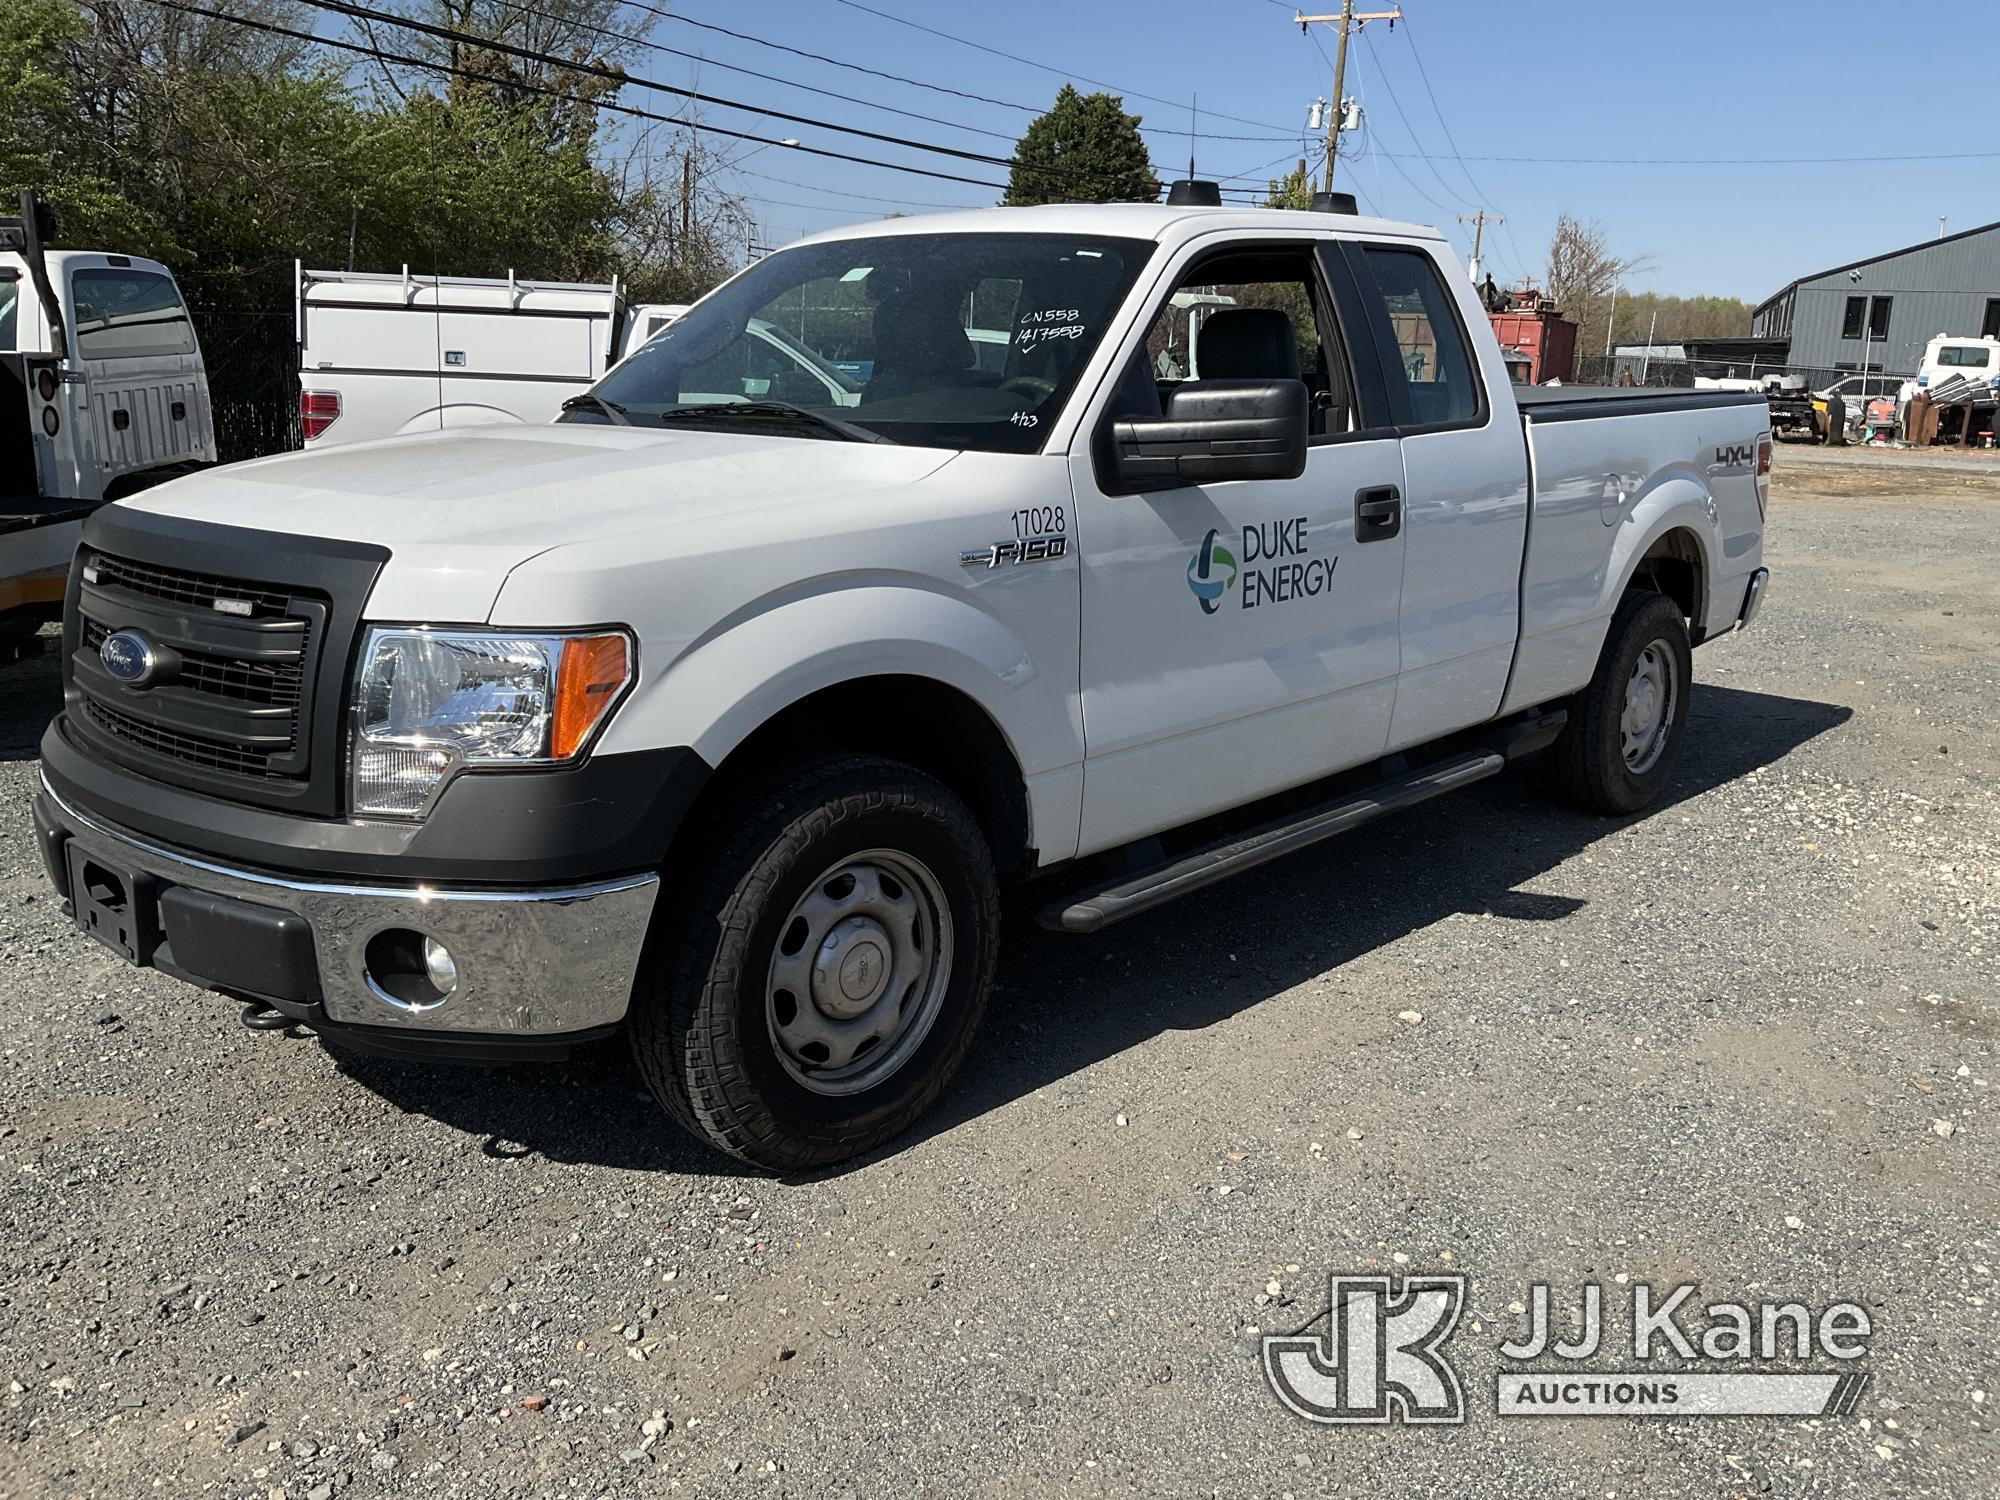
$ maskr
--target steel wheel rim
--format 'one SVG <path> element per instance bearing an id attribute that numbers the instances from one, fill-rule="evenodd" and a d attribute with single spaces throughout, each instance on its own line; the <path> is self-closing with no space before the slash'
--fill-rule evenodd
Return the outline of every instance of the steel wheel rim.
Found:
<path id="1" fill-rule="evenodd" d="M 790 1078 L 809 1091 L 830 1096 L 852 1095 L 876 1086 L 897 1072 L 921 1046 L 940 1014 L 951 975 L 953 934 L 949 904 L 935 875 L 919 860 L 898 850 L 873 849 L 838 860 L 809 885 L 780 926 L 767 978 L 765 1016 L 774 1052 Z"/>
<path id="2" fill-rule="evenodd" d="M 1664 753 L 1670 736 L 1679 693 L 1677 661 L 1665 639 L 1655 639 L 1642 648 L 1626 687 L 1624 707 L 1620 719 L 1623 759 L 1629 773 L 1643 776 L 1657 765 Z"/>

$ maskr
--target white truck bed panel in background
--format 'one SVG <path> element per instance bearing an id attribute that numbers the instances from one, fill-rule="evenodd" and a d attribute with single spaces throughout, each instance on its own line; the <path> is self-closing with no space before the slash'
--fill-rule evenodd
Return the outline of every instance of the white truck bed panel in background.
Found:
<path id="1" fill-rule="evenodd" d="M 339 413 L 323 425 L 315 424 L 310 401 L 303 405 L 307 446 L 322 447 L 440 428 L 553 421 L 565 399 L 588 388 L 614 363 L 681 309 L 651 306 L 626 307 L 615 282 L 601 285 L 374 273 L 301 270 L 296 275 L 301 392 L 314 393 Z"/>

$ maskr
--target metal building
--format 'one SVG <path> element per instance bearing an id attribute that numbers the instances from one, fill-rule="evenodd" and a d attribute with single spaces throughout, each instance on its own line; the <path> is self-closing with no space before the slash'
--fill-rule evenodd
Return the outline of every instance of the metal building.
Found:
<path id="1" fill-rule="evenodd" d="M 1790 365 L 1830 370 L 1914 373 L 1928 341 L 1939 334 L 2000 336 L 2000 221 L 1945 236 L 1801 278 L 1766 300 L 1754 311 L 1753 330 L 1758 338 L 1790 338 Z"/>

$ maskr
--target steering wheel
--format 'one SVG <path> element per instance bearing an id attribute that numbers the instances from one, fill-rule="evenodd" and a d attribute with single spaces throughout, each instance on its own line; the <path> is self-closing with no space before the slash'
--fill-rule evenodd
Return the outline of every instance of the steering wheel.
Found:
<path id="1" fill-rule="evenodd" d="M 1052 395 L 1056 388 L 1055 382 L 1044 378 L 1031 376 L 1017 376 L 1002 382 L 999 389 L 1028 397 L 1034 404 L 1038 405 Z"/>

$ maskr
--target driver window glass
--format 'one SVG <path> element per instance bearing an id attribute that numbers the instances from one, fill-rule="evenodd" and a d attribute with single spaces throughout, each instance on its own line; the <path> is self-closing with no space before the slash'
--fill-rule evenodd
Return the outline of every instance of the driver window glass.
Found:
<path id="1" fill-rule="evenodd" d="M 1162 410 L 1180 384 L 1204 378 L 1295 378 L 1306 382 L 1310 396 L 1312 435 L 1347 432 L 1354 425 L 1346 358 L 1335 321 L 1322 309 L 1310 245 L 1235 251 L 1196 262 L 1183 276 L 1154 319 L 1144 343 L 1144 357 L 1156 385 Z M 1260 341 L 1258 329 L 1273 330 L 1272 320 L 1255 314 L 1280 314 L 1289 328 L 1289 358 L 1279 353 L 1282 328 Z"/>

